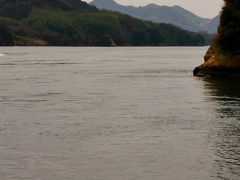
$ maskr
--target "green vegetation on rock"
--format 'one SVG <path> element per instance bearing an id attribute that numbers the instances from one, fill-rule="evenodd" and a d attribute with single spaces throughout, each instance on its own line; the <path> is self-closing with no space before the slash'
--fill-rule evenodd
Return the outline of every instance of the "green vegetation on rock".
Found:
<path id="1" fill-rule="evenodd" d="M 199 46 L 205 44 L 204 37 L 200 34 L 183 30 L 175 26 L 168 24 L 159 24 L 140 20 L 119 13 L 99 10 L 79 0 L 0 0 L 0 45 L 55 45 L 60 46 L 64 45 L 71 46 L 116 46 L 133 45 L 137 46 L 144 45 L 157 45 L 190 46 L 195 45 Z"/>
<path id="2" fill-rule="evenodd" d="M 217 44 L 223 51 L 235 54 L 240 54 L 240 1 L 238 0 L 225 0 L 225 5 L 223 9 L 220 24 L 219 33 L 217 41 Z"/>

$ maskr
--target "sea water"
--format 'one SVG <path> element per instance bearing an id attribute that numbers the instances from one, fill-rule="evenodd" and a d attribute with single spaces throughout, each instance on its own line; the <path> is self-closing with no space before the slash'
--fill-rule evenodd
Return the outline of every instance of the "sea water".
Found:
<path id="1" fill-rule="evenodd" d="M 208 47 L 128 47 L 106 48 L 64 47 L 1 47 L 0 52 L 6 55 L 0 58 L 0 180 L 23 180 L 27 179 L 38 180 L 203 180 L 212 180 L 225 179 L 238 180 L 240 176 L 240 91 L 239 80 L 229 79 L 199 78 L 191 76 L 193 68 L 203 62 L 203 57 Z"/>

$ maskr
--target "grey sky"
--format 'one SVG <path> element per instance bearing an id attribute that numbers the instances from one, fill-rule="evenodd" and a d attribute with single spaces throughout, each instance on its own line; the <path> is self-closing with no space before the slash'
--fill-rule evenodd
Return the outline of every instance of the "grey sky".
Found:
<path id="1" fill-rule="evenodd" d="M 210 17 L 210 18 L 214 17 L 220 12 L 223 2 L 223 0 L 114 0 L 117 2 L 121 4 L 127 5 L 131 5 L 138 6 L 154 3 L 161 5 L 166 5 L 170 6 L 175 5 L 179 5 L 186 9 L 191 11 L 196 14 L 202 17 Z M 90 2 L 93 0 L 82 0 L 85 1 Z"/>

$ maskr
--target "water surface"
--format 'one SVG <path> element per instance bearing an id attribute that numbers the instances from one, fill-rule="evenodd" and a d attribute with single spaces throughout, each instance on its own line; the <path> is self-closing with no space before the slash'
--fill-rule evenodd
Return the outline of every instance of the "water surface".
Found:
<path id="1" fill-rule="evenodd" d="M 148 47 L 138 48 L 102 48 L 8 47 L 1 47 L 0 52 L 6 56 L 0 57 L 0 179 L 7 180 L 23 180 L 27 179 L 40 180 L 167 180 L 185 180 L 189 179 L 200 180 L 212 180 L 225 179 L 238 180 L 240 176 L 240 93 L 239 80 L 220 79 L 208 79 L 196 78 L 192 76 L 192 69 L 201 63 L 206 49 L 190 47 L 182 48 L 177 47 L 169 48 Z"/>

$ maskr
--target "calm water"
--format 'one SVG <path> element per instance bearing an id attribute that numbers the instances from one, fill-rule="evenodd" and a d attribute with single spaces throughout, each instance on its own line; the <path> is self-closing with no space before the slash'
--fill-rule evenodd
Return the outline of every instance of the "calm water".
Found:
<path id="1" fill-rule="evenodd" d="M 240 89 L 239 80 L 221 80 L 196 78 L 192 76 L 192 69 L 201 63 L 206 48 L 155 48 L 151 47 L 143 48 L 55 48 L 51 47 L 43 48 L 20 47 L 6 48 L 2 47 L 0 61 L 0 180 L 9 180 L 129 180 L 238 180 L 240 176 Z"/>

